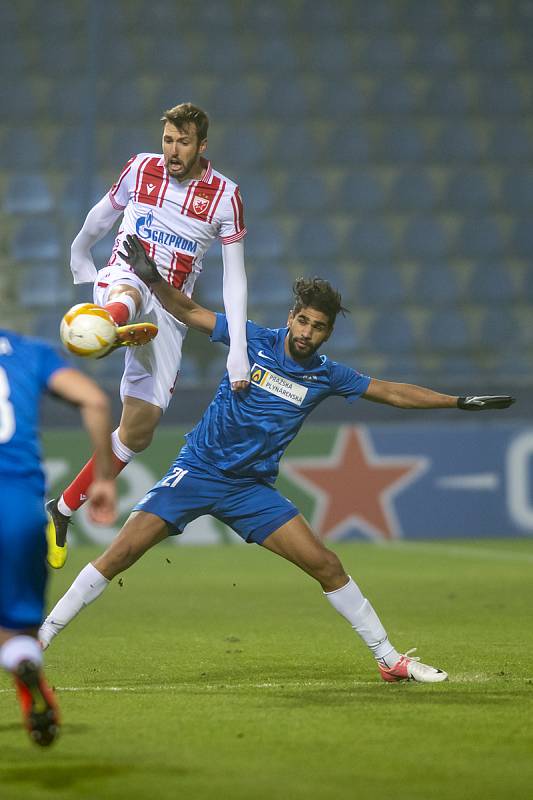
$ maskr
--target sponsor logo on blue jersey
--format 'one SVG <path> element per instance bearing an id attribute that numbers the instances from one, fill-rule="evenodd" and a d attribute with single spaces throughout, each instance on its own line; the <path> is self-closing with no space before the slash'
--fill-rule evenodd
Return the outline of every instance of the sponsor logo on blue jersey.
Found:
<path id="1" fill-rule="evenodd" d="M 251 370 L 251 382 L 268 392 L 284 399 L 295 405 L 300 406 L 307 395 L 308 389 L 301 385 L 255 363 Z"/>
<path id="2" fill-rule="evenodd" d="M 151 211 L 145 216 L 139 217 L 136 224 L 136 234 L 142 239 L 191 253 L 196 253 L 197 247 L 197 243 L 179 235 L 153 226 L 153 214 Z"/>

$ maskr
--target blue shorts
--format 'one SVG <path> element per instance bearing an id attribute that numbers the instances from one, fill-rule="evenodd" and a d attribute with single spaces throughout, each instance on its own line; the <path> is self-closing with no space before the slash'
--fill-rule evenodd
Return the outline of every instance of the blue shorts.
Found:
<path id="1" fill-rule="evenodd" d="M 173 533 L 182 533 L 186 525 L 198 517 L 207 514 L 211 515 L 229 526 L 247 542 L 261 544 L 272 533 L 299 513 L 298 509 L 273 487 L 252 478 L 231 477 L 201 461 L 184 448 L 166 475 L 133 509 L 151 513 L 166 521 Z"/>
<path id="2" fill-rule="evenodd" d="M 17 630 L 39 626 L 43 619 L 44 601 L 47 573 L 45 560 L 46 556 L 46 517 L 42 492 L 34 488 L 31 481 L 11 481 L 3 479 L 0 483 L 0 507 L 2 511 L 0 517 L 0 627 Z"/>

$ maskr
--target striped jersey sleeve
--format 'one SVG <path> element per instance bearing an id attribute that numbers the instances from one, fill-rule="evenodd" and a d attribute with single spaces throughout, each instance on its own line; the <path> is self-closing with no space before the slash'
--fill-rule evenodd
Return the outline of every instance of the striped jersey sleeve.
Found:
<path id="1" fill-rule="evenodd" d="M 244 221 L 244 212 L 243 203 L 239 187 L 237 185 L 233 192 L 224 198 L 224 206 L 221 210 L 223 218 L 221 224 L 219 235 L 222 244 L 229 244 L 238 241 L 244 237 L 246 233 L 246 229 Z"/>
<path id="2" fill-rule="evenodd" d="M 109 198 L 114 208 L 118 210 L 123 210 L 129 202 L 131 189 L 133 188 L 138 165 L 135 163 L 140 157 L 134 154 L 124 166 L 118 178 L 109 191 Z"/>

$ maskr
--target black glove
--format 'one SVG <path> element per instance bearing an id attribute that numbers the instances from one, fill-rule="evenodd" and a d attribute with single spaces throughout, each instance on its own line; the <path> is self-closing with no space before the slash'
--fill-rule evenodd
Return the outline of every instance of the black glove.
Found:
<path id="1" fill-rule="evenodd" d="M 457 403 L 458 408 L 463 410 L 478 411 L 488 409 L 503 409 L 507 408 L 515 402 L 515 398 L 507 395 L 497 395 L 495 396 L 469 396 L 459 397 Z"/>
<path id="2" fill-rule="evenodd" d="M 148 285 L 155 283 L 162 280 L 161 276 L 158 271 L 155 261 L 149 257 L 137 236 L 128 234 L 123 242 L 124 252 L 119 251 L 118 255 L 131 266 L 136 275 Z"/>

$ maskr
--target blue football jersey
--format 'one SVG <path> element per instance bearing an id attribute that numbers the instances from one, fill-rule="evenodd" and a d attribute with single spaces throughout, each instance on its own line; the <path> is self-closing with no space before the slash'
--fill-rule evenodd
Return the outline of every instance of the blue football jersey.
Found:
<path id="1" fill-rule="evenodd" d="M 202 461 L 214 464 L 218 469 L 273 483 L 277 476 L 281 457 L 311 411 L 326 398 L 333 395 L 341 395 L 351 403 L 367 390 L 371 378 L 317 353 L 305 361 L 297 362 L 286 355 L 284 345 L 288 328 L 269 329 L 247 322 L 248 355 L 251 369 L 251 386 L 243 392 L 232 392 L 227 372 L 218 388 L 217 393 L 198 424 L 186 437 L 188 448 Z M 218 314 L 211 341 L 230 344 L 226 315 Z"/>
<path id="2" fill-rule="evenodd" d="M 0 475 L 12 477 L 21 476 L 35 476 L 44 480 L 41 462 L 41 453 L 38 429 L 41 395 L 46 390 L 50 378 L 54 372 L 69 365 L 47 344 L 0 328 Z"/>

